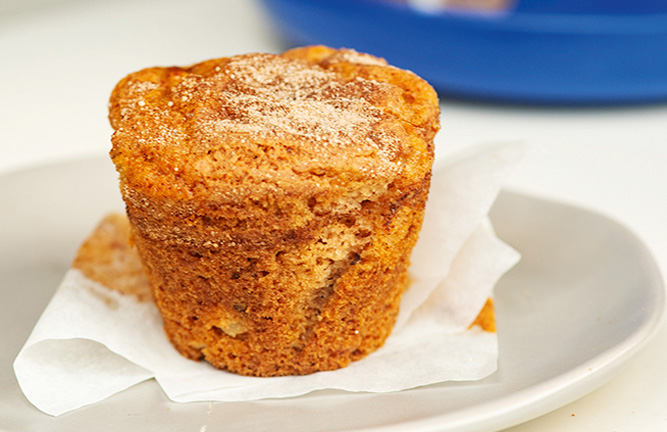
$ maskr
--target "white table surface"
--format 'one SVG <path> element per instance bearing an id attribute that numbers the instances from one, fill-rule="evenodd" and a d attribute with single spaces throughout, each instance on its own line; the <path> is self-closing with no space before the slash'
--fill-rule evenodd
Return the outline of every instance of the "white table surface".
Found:
<path id="1" fill-rule="evenodd" d="M 285 48 L 255 0 L 204 1 L 113 1 L 5 0 L 0 7 L 0 174 L 29 167 L 106 153 L 110 147 L 106 100 L 115 83 L 127 73 L 148 66 L 193 63 L 204 59 L 254 51 L 279 52 Z M 519 140 L 532 144 L 532 151 L 508 183 L 507 187 L 595 210 L 624 224 L 648 245 L 665 276 L 667 269 L 667 104 L 611 108 L 540 108 L 444 101 L 442 105 L 443 129 L 437 141 L 441 151 L 488 141 Z M 659 332 L 642 353 L 606 385 L 567 406 L 508 430 L 513 431 L 667 431 L 667 321 L 663 321 Z"/>

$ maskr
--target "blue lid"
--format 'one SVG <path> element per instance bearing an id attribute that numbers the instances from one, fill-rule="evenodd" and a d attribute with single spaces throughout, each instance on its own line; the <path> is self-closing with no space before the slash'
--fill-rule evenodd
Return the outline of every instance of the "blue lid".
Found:
<path id="1" fill-rule="evenodd" d="M 427 11 L 396 0 L 262 0 L 288 41 L 297 45 L 316 44 L 351 48 L 386 58 L 391 64 L 412 70 L 427 80 L 440 92 L 465 97 L 533 103 L 599 104 L 631 103 L 667 100 L 667 2 L 660 0 L 580 0 L 520 1 L 507 10 L 485 11 L 444 9 Z"/>

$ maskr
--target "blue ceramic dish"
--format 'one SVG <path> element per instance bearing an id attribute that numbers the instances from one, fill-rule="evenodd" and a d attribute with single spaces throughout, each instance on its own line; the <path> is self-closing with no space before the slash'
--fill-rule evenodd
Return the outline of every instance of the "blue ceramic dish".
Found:
<path id="1" fill-rule="evenodd" d="M 442 93 L 466 97 L 517 102 L 583 104 L 610 104 L 667 101 L 667 0 L 521 0 L 510 9 L 502 12 L 485 12 L 442 10 L 431 12 L 417 9 L 403 2 L 384 0 L 262 0 L 265 6 L 288 41 L 294 44 L 323 44 L 335 47 L 347 47 L 384 57 L 394 65 L 412 70 L 426 79 Z"/>

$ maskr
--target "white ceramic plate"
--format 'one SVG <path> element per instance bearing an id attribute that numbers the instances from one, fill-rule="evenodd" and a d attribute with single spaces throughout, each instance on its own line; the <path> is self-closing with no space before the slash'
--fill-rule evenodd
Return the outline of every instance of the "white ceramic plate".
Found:
<path id="1" fill-rule="evenodd" d="M 65 272 L 79 243 L 107 210 L 122 209 L 116 183 L 116 176 L 109 161 L 100 158 L 34 169 L 0 177 L 0 198 L 4 211 L 0 213 L 0 347 L 0 430 L 15 431 L 173 431 L 203 431 L 268 430 L 272 431 L 363 430 L 371 429 L 424 431 L 437 430 L 459 431 L 496 430 L 523 422 L 568 403 L 603 384 L 642 348 L 656 329 L 663 311 L 664 292 L 658 270 L 647 250 L 630 232 L 608 219 L 586 211 L 509 192 L 502 192 L 491 214 L 499 236 L 524 254 L 522 262 L 501 280 L 496 295 L 500 350 L 499 368 L 496 374 L 477 382 L 440 384 L 391 394 L 357 394 L 327 390 L 296 398 L 239 403 L 174 404 L 167 400 L 155 382 L 147 381 L 107 400 L 56 418 L 41 413 L 24 400 L 11 370 L 12 362 Z"/>

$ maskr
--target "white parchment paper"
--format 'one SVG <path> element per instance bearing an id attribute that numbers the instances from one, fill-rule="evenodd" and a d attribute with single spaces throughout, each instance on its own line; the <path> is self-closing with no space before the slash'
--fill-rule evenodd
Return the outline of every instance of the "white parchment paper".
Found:
<path id="1" fill-rule="evenodd" d="M 411 271 L 412 285 L 404 296 L 394 332 L 379 350 L 343 369 L 304 376 L 267 378 L 245 377 L 217 370 L 204 362 L 194 362 L 179 355 L 164 336 L 161 319 L 154 304 L 112 291 L 86 277 L 77 269 L 70 269 L 14 362 L 14 370 L 19 384 L 27 399 L 41 411 L 55 416 L 102 400 L 145 380 L 155 379 L 170 399 L 177 402 L 208 401 L 235 401 L 298 396 L 320 389 L 336 389 L 359 392 L 389 392 L 451 380 L 477 380 L 492 374 L 497 368 L 498 347 L 496 334 L 469 327 L 492 292 L 497 280 L 519 260 L 518 253 L 497 238 L 487 218 L 487 214 L 501 187 L 503 180 L 526 152 L 522 144 L 479 146 L 451 156 L 434 168 L 431 190 L 419 242 L 413 251 Z"/>

